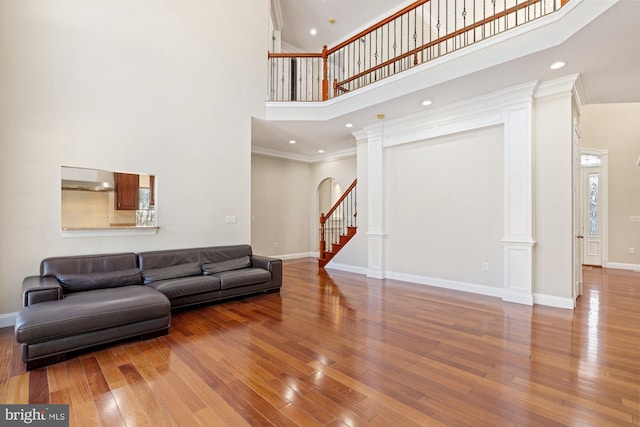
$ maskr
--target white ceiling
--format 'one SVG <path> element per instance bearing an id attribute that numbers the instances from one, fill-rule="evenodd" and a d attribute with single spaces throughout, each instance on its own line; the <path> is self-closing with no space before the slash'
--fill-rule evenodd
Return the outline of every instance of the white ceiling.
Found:
<path id="1" fill-rule="evenodd" d="M 506 62 L 501 59 L 501 51 L 488 49 L 484 51 L 496 65 L 487 66 L 477 71 L 432 84 L 410 93 L 369 105 L 356 111 L 337 115 L 329 120 L 283 121 L 252 119 L 252 140 L 254 151 L 280 153 L 307 161 L 316 161 L 331 157 L 355 146 L 351 132 L 375 122 L 377 113 L 385 113 L 387 120 L 426 110 L 420 103 L 427 98 L 433 101 L 432 109 L 507 87 L 536 80 L 545 81 L 580 73 L 587 104 L 640 102 L 640 26 L 638 20 L 640 16 L 640 0 L 620 0 L 601 15 L 560 44 L 542 38 L 550 38 L 549 34 L 530 32 L 528 40 L 540 39 L 540 46 L 551 46 Z M 283 20 L 282 31 L 283 41 L 290 45 L 302 47 L 304 51 L 319 51 L 316 47 L 326 43 L 330 46 L 388 14 L 380 12 L 392 6 L 394 11 L 411 2 L 397 2 L 385 0 L 343 0 L 339 6 L 337 0 L 280 0 Z M 579 3 L 572 13 L 579 13 L 592 3 L 605 0 L 569 0 Z M 557 60 L 567 61 L 567 66 L 557 71 L 549 70 L 548 65 Z M 311 27 L 318 28 L 318 35 L 313 37 L 308 33 Z M 355 125 L 351 130 L 344 127 L 347 121 Z M 334 17 L 336 24 L 328 24 L 329 17 Z M 296 145 L 288 144 L 290 139 L 297 140 Z"/>

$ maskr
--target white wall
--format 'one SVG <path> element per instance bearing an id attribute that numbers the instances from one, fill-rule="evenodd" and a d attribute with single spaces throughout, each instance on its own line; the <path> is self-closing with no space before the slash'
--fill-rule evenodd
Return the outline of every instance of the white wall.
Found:
<path id="1" fill-rule="evenodd" d="M 310 252 L 310 244 L 309 222 L 311 207 L 309 200 L 311 177 L 310 165 L 306 163 L 252 154 L 252 227 L 251 240 L 254 253 L 271 256 L 292 255 Z"/>
<path id="2" fill-rule="evenodd" d="M 349 247 L 358 249 L 358 253 L 346 253 L 335 268 L 366 273 L 371 277 L 386 277 L 502 297 L 508 301 L 549 305 L 567 308 L 573 307 L 572 292 L 573 275 L 572 182 L 572 124 L 577 112 L 574 108 L 573 96 L 576 79 L 576 75 L 547 82 L 533 82 L 495 92 L 451 106 L 387 122 L 381 138 L 380 127 L 372 126 L 358 133 L 358 181 L 364 209 L 359 211 L 359 225 L 366 225 Z M 373 229 L 371 218 L 381 221 L 367 209 L 382 209 L 381 230 Z M 481 271 L 486 261 L 490 271 Z"/>
<path id="3" fill-rule="evenodd" d="M 24 275 L 37 274 L 40 260 L 46 256 L 142 250 L 250 242 L 250 117 L 263 115 L 266 77 L 264 71 L 268 14 L 268 2 L 153 1 L 41 0 L 0 1 L 0 209 L 0 313 L 13 313 L 20 307 L 20 287 Z M 159 232 L 156 236 L 80 238 L 62 238 L 60 231 L 60 165 L 143 172 L 156 175 Z M 225 215 L 237 215 L 237 224 L 225 224 Z"/>
<path id="4" fill-rule="evenodd" d="M 640 268 L 640 223 L 628 221 L 630 216 L 640 216 L 640 168 L 636 165 L 640 154 L 640 127 L 637 122 L 640 115 L 640 103 L 629 103 L 625 104 L 610 104 L 588 105 L 583 108 L 581 124 L 583 148 L 608 149 L 609 159 L 608 189 L 609 209 L 608 245 L 609 263 L 627 264 L 631 267 Z M 629 248 L 635 248 L 635 254 L 629 254 Z"/>
<path id="5" fill-rule="evenodd" d="M 252 159 L 252 214 L 253 218 L 251 238 L 254 252 L 266 255 L 286 257 L 318 256 L 319 195 L 318 190 L 323 180 L 330 178 L 334 179 L 344 191 L 356 177 L 355 156 L 342 159 L 310 163 L 253 154 Z"/>
<path id="6" fill-rule="evenodd" d="M 504 131 L 502 125 L 486 128 L 388 148 L 386 155 L 386 187 L 387 255 L 388 269 L 392 272 L 457 281 L 501 288 L 503 284 L 503 246 L 501 241 L 504 231 L 503 217 Z M 482 263 L 487 265 L 488 271 L 482 271 Z"/>

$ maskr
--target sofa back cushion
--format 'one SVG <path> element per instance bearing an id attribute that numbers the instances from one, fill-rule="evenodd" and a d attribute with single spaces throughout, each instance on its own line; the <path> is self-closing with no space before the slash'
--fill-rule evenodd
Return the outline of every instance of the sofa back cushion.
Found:
<path id="1" fill-rule="evenodd" d="M 158 268 L 142 270 L 142 275 L 144 280 L 144 284 L 147 284 L 158 281 L 163 280 L 179 278 L 191 276 L 201 275 L 202 271 L 199 262 L 190 262 L 192 263 L 187 263 Z"/>
<path id="2" fill-rule="evenodd" d="M 235 259 L 246 257 L 251 257 L 252 253 L 251 245 L 229 245 L 227 246 L 207 247 L 198 249 L 201 264 L 215 263 Z"/>
<path id="3" fill-rule="evenodd" d="M 147 270 L 168 267 L 176 265 L 200 262 L 198 249 L 176 249 L 174 250 L 165 250 L 142 252 L 138 253 L 138 264 L 144 275 L 146 269 Z"/>
<path id="4" fill-rule="evenodd" d="M 132 253 L 118 253 L 114 254 L 52 257 L 41 260 L 40 269 L 40 276 L 55 276 L 58 274 L 73 274 L 94 273 L 109 272 L 119 270 L 125 270 L 138 267 L 136 254 Z"/>
<path id="5" fill-rule="evenodd" d="M 137 266 L 137 258 L 135 253 L 117 253 L 109 254 L 52 257 L 42 260 L 40 266 L 40 275 L 56 277 L 60 282 L 65 293 L 138 284 L 142 284 L 142 279 Z"/>
<path id="6" fill-rule="evenodd" d="M 89 273 L 59 273 L 55 276 L 61 284 L 65 293 L 72 292 L 86 291 L 90 290 L 142 284 L 142 277 L 139 268 L 131 268 L 131 269 Z"/>
<path id="7" fill-rule="evenodd" d="M 202 270 L 205 275 L 213 274 L 225 271 L 241 269 L 251 267 L 252 264 L 249 256 L 244 256 L 239 258 L 235 258 L 227 260 L 209 263 L 202 264 Z"/>

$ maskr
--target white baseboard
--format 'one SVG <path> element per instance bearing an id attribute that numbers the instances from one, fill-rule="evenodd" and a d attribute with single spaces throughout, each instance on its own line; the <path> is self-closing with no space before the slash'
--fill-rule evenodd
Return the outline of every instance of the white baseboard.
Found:
<path id="1" fill-rule="evenodd" d="M 329 269 L 347 272 L 359 274 L 366 275 L 368 270 L 366 267 L 362 267 L 342 264 L 335 263 L 331 261 L 325 267 L 325 269 Z"/>
<path id="2" fill-rule="evenodd" d="M 554 296 L 543 294 L 534 294 L 533 299 L 534 304 L 536 304 L 553 307 L 573 310 L 575 307 L 575 301 L 571 298 L 567 298 Z"/>
<path id="3" fill-rule="evenodd" d="M 531 299 L 514 299 L 506 294 L 503 288 L 493 287 L 485 285 L 464 282 L 403 273 L 391 272 L 386 272 L 386 277 L 389 279 L 430 286 L 457 291 L 466 292 L 493 297 L 499 298 L 506 301 L 528 305 L 535 304 L 543 305 L 551 307 L 567 309 L 574 309 L 574 303 L 572 299 L 543 294 L 534 294 Z M 325 268 L 365 275 L 369 272 L 366 267 L 361 267 L 341 264 L 337 264 L 330 262 Z"/>
<path id="4" fill-rule="evenodd" d="M 387 272 L 387 278 L 397 280 L 431 286 L 453 290 L 501 298 L 504 296 L 504 289 L 501 287 L 494 287 L 483 285 L 444 279 L 394 272 Z"/>
<path id="5" fill-rule="evenodd" d="M 607 262 L 606 267 L 608 268 L 619 269 L 635 271 L 637 272 L 640 271 L 640 264 L 621 263 L 611 262 Z"/>
<path id="6" fill-rule="evenodd" d="M 0 314 L 0 327 L 14 327 L 17 314 L 16 312 L 12 313 Z"/>
<path id="7" fill-rule="evenodd" d="M 278 258 L 284 260 L 289 260 L 307 258 L 311 257 L 312 258 L 317 258 L 319 253 L 315 252 L 307 252 L 305 253 L 296 253 L 292 254 L 276 255 L 269 255 L 269 257 L 274 258 Z"/>

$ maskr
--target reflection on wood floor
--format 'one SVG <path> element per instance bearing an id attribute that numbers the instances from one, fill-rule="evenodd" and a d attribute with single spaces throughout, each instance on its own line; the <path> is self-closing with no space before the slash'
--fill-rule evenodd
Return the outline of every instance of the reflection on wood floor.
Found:
<path id="1" fill-rule="evenodd" d="M 498 299 L 340 272 L 318 272 L 316 260 L 285 261 L 282 292 L 174 313 L 170 335 L 150 340 L 128 342 L 97 349 L 52 366 L 25 373 L 11 327 L 0 330 L 0 403 L 70 403 L 71 426 L 166 425 L 286 426 L 290 425 L 469 426 L 554 426 L 565 425 L 612 426 L 640 426 L 640 273 L 607 269 L 585 269 L 585 290 L 575 311 L 505 303 Z"/>

